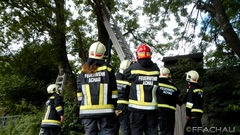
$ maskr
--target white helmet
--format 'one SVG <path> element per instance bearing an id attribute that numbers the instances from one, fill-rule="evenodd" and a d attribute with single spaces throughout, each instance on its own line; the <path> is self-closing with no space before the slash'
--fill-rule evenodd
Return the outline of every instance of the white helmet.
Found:
<path id="1" fill-rule="evenodd" d="M 160 68 L 160 76 L 158 77 L 163 78 L 169 78 L 170 79 L 171 78 L 171 74 L 169 69 L 164 67 L 162 68 Z"/>
<path id="2" fill-rule="evenodd" d="M 103 59 L 104 55 L 105 51 L 106 53 L 106 48 L 102 43 L 98 41 L 98 42 L 93 43 L 90 47 L 89 52 L 89 58 L 99 59 Z"/>
<path id="3" fill-rule="evenodd" d="M 132 63 L 128 60 L 123 60 L 120 64 L 119 72 L 123 74 L 123 71 L 128 68 L 131 64 Z"/>
<path id="4" fill-rule="evenodd" d="M 47 92 L 50 93 L 54 93 L 54 92 L 58 93 L 59 87 L 59 85 L 55 84 L 50 84 L 47 88 Z"/>
<path id="5" fill-rule="evenodd" d="M 191 70 L 187 72 L 186 75 L 186 81 L 194 83 L 197 83 L 199 78 L 199 76 L 198 72 L 195 71 L 195 70 Z"/>

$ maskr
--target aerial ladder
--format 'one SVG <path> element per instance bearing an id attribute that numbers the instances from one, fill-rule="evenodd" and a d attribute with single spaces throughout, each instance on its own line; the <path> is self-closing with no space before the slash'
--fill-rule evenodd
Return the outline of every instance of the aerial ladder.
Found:
<path id="1" fill-rule="evenodd" d="M 115 49 L 121 61 L 126 60 L 126 59 L 134 62 L 135 58 L 132 52 L 131 51 L 130 47 L 127 43 L 120 30 L 118 26 L 117 27 L 117 23 L 112 16 L 111 13 L 106 5 L 103 3 L 101 8 L 103 20 L 104 25 L 109 35 Z"/>

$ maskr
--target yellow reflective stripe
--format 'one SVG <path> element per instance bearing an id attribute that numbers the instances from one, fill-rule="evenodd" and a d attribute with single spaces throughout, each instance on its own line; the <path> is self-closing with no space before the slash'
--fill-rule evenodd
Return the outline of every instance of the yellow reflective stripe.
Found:
<path id="1" fill-rule="evenodd" d="M 98 67 L 96 71 L 107 70 L 110 72 L 112 69 L 112 68 L 105 66 L 100 66 L 102 67 Z"/>
<path id="2" fill-rule="evenodd" d="M 186 103 L 186 108 L 192 109 L 191 108 L 193 107 L 191 105 L 187 105 Z"/>
<path id="3" fill-rule="evenodd" d="M 156 93 L 158 86 L 156 85 L 154 85 L 152 91 L 152 102 L 156 102 L 157 100 Z"/>
<path id="4" fill-rule="evenodd" d="M 62 107 L 60 106 L 58 106 L 55 108 L 57 111 L 62 109 Z"/>
<path id="5" fill-rule="evenodd" d="M 128 104 L 129 102 L 125 100 L 118 100 L 117 103 L 120 104 Z"/>
<path id="6" fill-rule="evenodd" d="M 56 96 L 51 96 L 50 99 L 54 99 L 55 97 Z"/>
<path id="7" fill-rule="evenodd" d="M 131 74 L 137 74 L 150 75 L 159 75 L 159 71 L 151 71 L 137 70 L 131 70 Z"/>
<path id="8" fill-rule="evenodd" d="M 196 112 L 203 113 L 203 110 L 201 109 L 191 109 L 191 112 Z"/>
<path id="9" fill-rule="evenodd" d="M 118 90 L 113 90 L 112 93 L 112 95 L 117 95 L 118 94 Z"/>
<path id="10" fill-rule="evenodd" d="M 142 84 L 139 85 L 140 91 L 140 102 L 144 102 L 144 96 L 145 98 L 144 92 L 144 88 Z"/>
<path id="11" fill-rule="evenodd" d="M 176 107 L 168 105 L 169 104 L 158 104 L 158 107 L 170 108 L 171 109 L 176 110 Z"/>
<path id="12" fill-rule="evenodd" d="M 86 94 L 85 98 L 87 98 L 87 103 L 88 105 L 92 105 L 91 99 L 91 95 L 90 88 L 89 84 L 85 84 Z"/>
<path id="13" fill-rule="evenodd" d="M 101 109 L 109 109 L 107 108 L 112 109 L 115 107 L 111 104 L 106 104 L 108 105 L 89 105 L 83 106 L 85 105 L 80 106 L 80 110 L 83 109 L 84 110 L 88 110 Z"/>
<path id="14" fill-rule="evenodd" d="M 82 97 L 82 92 L 78 92 L 77 95 L 77 97 Z"/>
<path id="15" fill-rule="evenodd" d="M 48 106 L 47 107 L 47 111 L 46 111 L 44 119 L 47 119 L 49 115 L 51 107 L 50 105 Z"/>
<path id="16" fill-rule="evenodd" d="M 199 92 L 203 92 L 203 90 L 199 89 L 194 89 L 193 91 L 194 93 Z"/>
<path id="17" fill-rule="evenodd" d="M 140 102 L 135 100 L 131 100 L 130 98 L 129 103 L 129 104 L 133 104 L 147 106 L 153 106 L 157 105 L 157 102 Z"/>
<path id="18" fill-rule="evenodd" d="M 127 81 L 120 80 L 116 80 L 116 82 L 119 84 L 123 84 L 131 86 L 130 85 L 132 84 Z"/>
<path id="19" fill-rule="evenodd" d="M 55 123 L 59 125 L 61 125 L 61 122 L 56 120 L 42 120 L 43 123 Z"/>
<path id="20" fill-rule="evenodd" d="M 157 85 L 164 87 L 166 87 L 172 89 L 176 91 L 178 89 L 176 87 L 166 84 L 160 83 Z"/>
<path id="21" fill-rule="evenodd" d="M 99 92 L 99 105 L 102 105 L 103 104 L 104 94 L 104 86 L 101 82 Z"/>

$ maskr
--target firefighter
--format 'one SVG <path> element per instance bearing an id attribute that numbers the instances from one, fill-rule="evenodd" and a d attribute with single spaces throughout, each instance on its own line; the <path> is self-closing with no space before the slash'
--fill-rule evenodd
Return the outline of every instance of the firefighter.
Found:
<path id="1" fill-rule="evenodd" d="M 171 74 L 169 69 L 164 67 L 162 68 L 160 68 L 160 74 L 159 79 L 160 77 L 159 84 L 159 88 L 157 92 L 157 97 L 159 112 L 159 120 L 158 122 L 161 133 L 161 135 L 174 135 L 175 118 L 176 104 L 180 105 L 181 107 L 182 103 L 182 100 L 178 97 L 180 97 L 180 90 L 172 83 L 171 78 Z"/>
<path id="2" fill-rule="evenodd" d="M 159 72 L 160 74 L 159 68 L 156 63 L 154 63 L 151 59 L 151 51 L 150 47 L 146 44 L 142 44 L 137 48 L 136 53 L 137 62 L 131 65 L 125 70 L 124 71 L 124 75 L 128 80 L 131 84 L 129 96 L 129 102 L 128 109 L 130 112 L 130 123 L 132 135 L 143 135 L 143 131 L 146 135 L 158 135 L 158 123 L 157 119 L 158 119 L 157 113 L 158 115 L 157 102 L 156 93 L 158 86 L 159 76 Z"/>
<path id="3" fill-rule="evenodd" d="M 59 135 L 60 133 L 61 123 L 64 122 L 64 105 L 63 98 L 59 95 L 61 94 L 60 92 L 59 85 L 55 84 L 52 84 L 47 87 L 47 91 L 50 95 L 50 97 L 46 103 L 46 109 L 45 114 L 42 120 L 41 125 L 41 130 L 40 135 Z"/>
<path id="4" fill-rule="evenodd" d="M 92 44 L 89 49 L 89 56 L 87 61 L 82 67 L 77 77 L 77 92 L 78 102 L 80 106 L 79 116 L 82 120 L 82 124 L 84 125 L 86 135 L 97 135 L 100 127 L 101 134 L 106 135 L 114 135 L 114 121 L 115 115 L 114 108 L 114 104 L 116 104 L 118 94 L 117 92 L 117 88 L 115 76 L 115 72 L 111 66 L 105 62 L 103 58 L 106 51 L 105 46 L 99 41 Z"/>
<path id="5" fill-rule="evenodd" d="M 192 135 L 203 135 L 202 131 L 201 130 L 202 127 L 201 120 L 203 113 L 203 91 L 199 85 L 198 82 L 199 76 L 198 72 L 194 70 L 191 70 L 186 73 L 186 80 L 188 84 L 187 88 L 186 99 L 186 120 L 187 120 L 185 128 L 185 134 L 189 134 L 191 131 Z M 186 126 L 189 125 L 190 127 Z"/>
<path id="6" fill-rule="evenodd" d="M 120 63 L 119 73 L 115 75 L 117 76 L 116 77 L 118 93 L 117 107 L 115 111 L 117 118 L 117 120 L 115 124 L 115 135 L 118 135 L 119 133 L 119 127 L 120 127 L 122 135 L 131 135 L 130 125 L 129 118 L 128 104 L 129 94 L 130 84 L 124 76 L 123 73 L 123 71 L 129 67 L 131 63 L 129 60 L 125 60 Z"/>

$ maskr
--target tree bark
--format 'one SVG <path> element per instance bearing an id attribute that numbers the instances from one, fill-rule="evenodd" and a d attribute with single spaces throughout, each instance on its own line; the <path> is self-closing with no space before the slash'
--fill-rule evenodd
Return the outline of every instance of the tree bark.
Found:
<path id="1" fill-rule="evenodd" d="M 225 10 L 223 6 L 221 1 L 219 0 L 211 0 L 212 3 L 215 10 L 215 14 L 218 21 L 220 25 L 222 30 L 221 35 L 225 40 L 232 48 L 236 53 L 238 56 L 239 58 L 240 56 L 240 40 L 238 36 L 234 30 L 230 22 L 228 17 L 225 12 Z"/>

